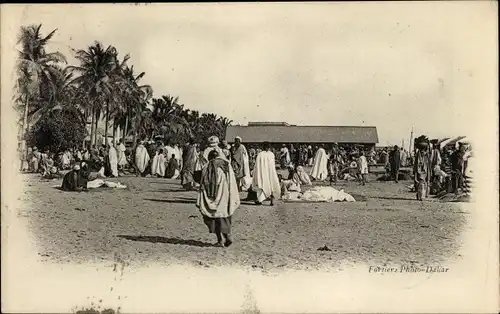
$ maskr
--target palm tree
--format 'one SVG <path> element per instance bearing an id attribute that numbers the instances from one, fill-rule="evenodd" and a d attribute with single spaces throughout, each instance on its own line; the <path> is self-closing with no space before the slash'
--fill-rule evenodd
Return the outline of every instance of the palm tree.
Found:
<path id="1" fill-rule="evenodd" d="M 86 50 L 79 50 L 75 51 L 75 57 L 80 62 L 80 66 L 71 66 L 70 68 L 79 74 L 79 75 L 73 82 L 79 85 L 84 98 L 88 100 L 87 109 L 90 113 L 91 117 L 91 145 L 96 145 L 98 122 L 101 116 L 101 112 L 104 111 L 108 119 L 108 111 L 111 102 L 116 101 L 117 90 L 117 82 L 120 78 L 117 74 L 118 63 L 117 58 L 118 53 L 112 45 L 106 48 L 100 43 L 96 41 L 93 45 L 89 46 Z M 107 124 L 106 127 L 106 132 L 105 136 L 107 136 Z"/>
<path id="2" fill-rule="evenodd" d="M 29 126 L 28 120 L 30 111 L 35 111 L 42 106 L 41 100 L 47 97 L 47 92 L 54 94 L 54 87 L 51 78 L 54 74 L 54 72 L 59 70 L 56 65 L 60 63 L 67 63 L 66 58 L 59 52 L 48 52 L 44 49 L 57 30 L 50 32 L 47 36 L 43 37 L 41 31 L 42 24 L 37 25 L 22 26 L 18 38 L 17 44 L 21 44 L 17 65 L 18 80 L 17 81 L 17 88 L 19 96 L 17 100 L 21 102 L 24 108 L 23 131 L 23 136 L 27 133 Z M 36 106 L 30 109 L 30 104 Z"/>
<path id="3" fill-rule="evenodd" d="M 124 88 L 122 89 L 123 97 L 122 96 L 124 106 L 121 106 L 117 116 L 124 127 L 123 129 L 122 138 L 125 138 L 128 134 L 129 121 L 136 115 L 139 115 L 144 109 L 148 101 L 152 98 L 153 91 L 150 85 L 139 85 L 139 81 L 145 76 L 145 72 L 141 72 L 137 76 L 134 72 L 134 66 L 129 67 L 126 65 L 122 68 L 123 74 Z M 134 127 L 134 137 L 137 138 L 137 129 Z"/>
<path id="4" fill-rule="evenodd" d="M 81 113 L 82 111 L 78 101 L 78 95 L 76 87 L 72 84 L 73 78 L 73 74 L 69 69 L 54 65 L 46 83 L 51 86 L 51 90 L 45 95 L 45 99 L 41 100 L 43 105 L 31 113 L 27 124 L 32 125 L 36 124 L 42 116 L 51 111 L 64 109 L 62 108 L 66 106 L 75 106 Z M 82 112 L 82 118 L 84 115 Z"/>
<path id="5" fill-rule="evenodd" d="M 175 138 L 181 140 L 192 135 L 191 132 L 190 126 L 184 114 L 184 106 L 178 103 L 178 97 L 175 97 L 168 95 L 158 99 L 153 99 L 152 105 L 153 107 L 152 117 L 157 124 L 159 125 L 164 137 Z"/>

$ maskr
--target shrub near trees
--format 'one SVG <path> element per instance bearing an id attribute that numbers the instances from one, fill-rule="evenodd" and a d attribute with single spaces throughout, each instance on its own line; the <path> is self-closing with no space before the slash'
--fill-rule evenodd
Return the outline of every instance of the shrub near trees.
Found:
<path id="1" fill-rule="evenodd" d="M 199 142 L 203 142 L 212 134 L 223 138 L 227 128 L 232 121 L 212 113 L 201 113 L 189 110 L 179 103 L 179 98 L 169 95 L 154 98 L 151 86 L 141 83 L 146 73 L 137 71 L 129 64 L 130 58 L 129 54 L 121 57 L 114 46 L 95 42 L 86 48 L 72 51 L 79 64 L 68 66 L 65 56 L 59 52 L 50 52 L 45 49 L 57 30 L 53 30 L 46 36 L 42 36 L 42 25 L 22 26 L 18 37 L 19 53 L 17 68 L 17 77 L 15 105 L 22 117 L 19 122 L 23 129 L 22 137 L 32 146 L 45 147 L 56 150 L 74 146 L 83 146 L 85 137 L 90 136 L 91 146 L 97 143 L 97 128 L 103 119 L 105 134 L 108 134 L 108 126 L 113 122 L 113 136 L 116 140 L 123 137 L 132 136 L 135 144 L 137 139 L 149 139 L 159 135 L 166 140 L 171 139 L 182 145 L 192 136 Z M 86 125 L 89 121 L 91 127 L 88 135 Z M 117 135 L 117 125 L 124 132 Z"/>
<path id="2" fill-rule="evenodd" d="M 58 152 L 78 146 L 84 140 L 86 132 L 85 124 L 79 112 L 74 108 L 65 108 L 61 110 L 50 112 L 42 117 L 30 130 L 27 142 L 29 146 L 36 146 L 44 149 L 48 149 L 53 152 Z"/>

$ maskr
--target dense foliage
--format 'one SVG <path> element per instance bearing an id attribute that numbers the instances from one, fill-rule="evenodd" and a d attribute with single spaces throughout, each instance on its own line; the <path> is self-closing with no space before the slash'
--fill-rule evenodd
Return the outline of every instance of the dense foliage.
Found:
<path id="1" fill-rule="evenodd" d="M 85 137 L 85 124 L 79 112 L 74 108 L 64 108 L 66 109 L 50 112 L 44 116 L 29 130 L 27 143 L 31 146 L 36 146 L 43 150 L 48 149 L 54 152 L 58 152 L 67 149 L 81 146 L 82 143 Z"/>
<path id="2" fill-rule="evenodd" d="M 20 123 L 23 127 L 23 137 L 29 141 L 31 145 L 42 146 L 48 145 L 53 149 L 58 149 L 70 143 L 84 144 L 82 137 L 90 136 L 90 145 L 97 143 L 97 127 L 104 118 L 104 133 L 108 135 L 108 127 L 112 121 L 114 139 L 132 136 L 134 144 L 139 139 L 151 139 L 156 136 L 182 144 L 193 136 L 198 142 L 202 142 L 212 135 L 216 135 L 222 138 L 231 121 L 211 113 L 201 113 L 189 110 L 179 103 L 179 98 L 168 95 L 154 98 L 151 86 L 142 84 L 141 80 L 146 76 L 144 72 L 136 73 L 133 66 L 129 65 L 130 56 L 126 55 L 121 59 L 116 48 L 96 42 L 86 48 L 72 51 L 79 64 L 67 66 L 65 56 L 59 52 L 47 52 L 46 47 L 57 30 L 54 30 L 44 37 L 41 31 L 41 25 L 21 26 L 18 40 L 19 48 L 15 105 L 23 117 Z M 55 129 L 57 125 L 49 123 L 50 119 L 61 119 L 65 117 L 77 125 L 72 128 L 82 133 L 68 132 L 63 143 L 57 138 L 43 139 L 42 133 L 51 137 L 58 136 L 61 131 Z M 123 134 L 116 134 L 117 125 L 123 130 Z M 86 122 L 90 123 L 90 134 L 87 134 Z"/>

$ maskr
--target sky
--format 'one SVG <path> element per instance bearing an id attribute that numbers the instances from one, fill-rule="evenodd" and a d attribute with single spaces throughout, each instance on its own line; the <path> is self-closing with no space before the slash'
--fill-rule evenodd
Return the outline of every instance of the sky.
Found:
<path id="1" fill-rule="evenodd" d="M 485 114 L 498 104 L 497 2 L 480 1 L 462 2 L 375 2 L 223 4 L 65 4 L 2 6 L 2 31 L 14 37 L 20 25 L 41 24 L 45 33 L 58 28 L 47 50 L 63 52 L 72 64 L 71 49 L 86 48 L 96 40 L 106 45 L 114 45 L 122 56 L 129 52 L 135 70 L 147 72 L 142 82 L 152 86 L 156 97 L 167 94 L 179 96 L 180 102 L 190 109 L 219 114 L 243 125 L 251 121 L 281 121 L 301 125 L 344 125 L 377 126 L 380 145 L 408 143 L 412 127 L 417 135 L 426 134 L 431 137 L 439 137 L 480 134 L 472 126 L 486 118 Z"/>

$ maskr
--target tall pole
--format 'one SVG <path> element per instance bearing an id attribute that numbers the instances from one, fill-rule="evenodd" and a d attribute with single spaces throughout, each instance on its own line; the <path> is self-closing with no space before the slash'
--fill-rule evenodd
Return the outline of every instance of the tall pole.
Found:
<path id="1" fill-rule="evenodd" d="M 410 138 L 409 147 L 408 152 L 411 153 L 412 151 L 413 134 L 413 126 L 412 128 Z"/>

